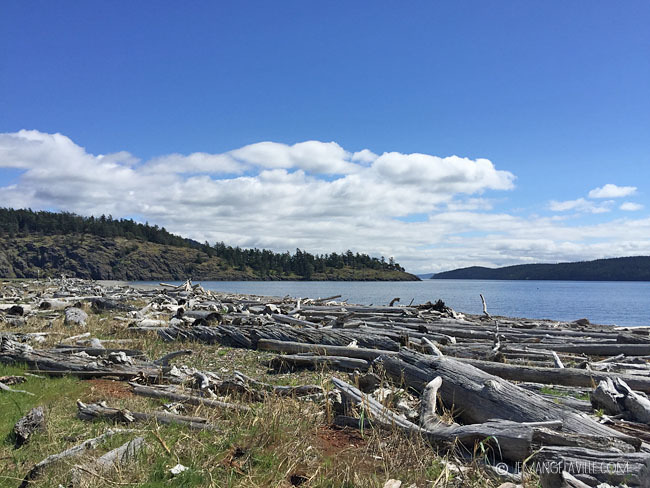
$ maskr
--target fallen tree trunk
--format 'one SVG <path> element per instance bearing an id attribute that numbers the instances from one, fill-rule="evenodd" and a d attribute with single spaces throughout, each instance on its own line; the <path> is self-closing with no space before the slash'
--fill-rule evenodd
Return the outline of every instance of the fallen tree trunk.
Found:
<path id="1" fill-rule="evenodd" d="M 111 408 L 103 402 L 91 404 L 85 404 L 77 399 L 78 415 L 81 420 L 94 420 L 98 418 L 106 419 L 116 422 L 130 423 L 136 421 L 147 421 L 155 419 L 158 422 L 164 424 L 180 424 L 196 430 L 209 430 L 213 431 L 220 430 L 214 425 L 209 423 L 208 420 L 200 417 L 186 416 L 163 412 L 154 412 L 150 413 L 142 412 L 134 412 L 123 409 Z"/>
<path id="2" fill-rule="evenodd" d="M 603 408 L 608 415 L 622 415 L 625 419 L 646 424 L 650 424 L 650 401 L 647 397 L 635 392 L 623 381 L 618 378 L 614 380 L 608 378 L 605 380 L 601 381 L 591 395 L 591 402 L 595 408 Z"/>
<path id="3" fill-rule="evenodd" d="M 255 326 L 251 325 L 222 325 L 215 327 L 198 326 L 190 328 L 169 327 L 158 332 L 161 338 L 166 341 L 179 340 L 193 340 L 210 344 L 220 344 L 224 346 L 257 349 L 258 343 L 261 339 L 265 339 L 312 344 L 319 344 L 339 346 L 346 346 L 354 341 L 361 347 L 397 351 L 399 347 L 399 334 L 391 333 L 382 334 L 374 331 L 360 331 L 356 329 L 352 332 L 348 330 L 336 329 L 318 329 L 308 328 L 298 329 L 285 324 Z"/>
<path id="4" fill-rule="evenodd" d="M 437 376 L 442 377 L 442 385 L 439 391 L 442 400 L 448 408 L 459 411 L 459 417 L 465 424 L 480 423 L 495 419 L 500 419 L 518 422 L 536 422 L 560 419 L 563 423 L 563 430 L 567 432 L 617 438 L 637 449 L 642 445 L 639 439 L 624 435 L 597 422 L 586 415 L 555 403 L 502 379 L 487 373 L 469 364 L 446 357 L 442 358 L 434 358 L 408 350 L 401 350 L 398 357 L 392 356 L 382 357 L 378 360 L 388 374 L 397 381 L 403 381 L 408 386 L 420 392 L 424 389 L 425 385 Z M 553 368 L 549 368 L 553 371 L 567 371 Z"/>
<path id="5" fill-rule="evenodd" d="M 56 454 L 50 455 L 32 467 L 23 480 L 19 488 L 26 488 L 32 480 L 36 478 L 46 467 L 62 459 L 78 455 L 88 450 L 93 449 L 106 440 L 116 434 L 129 433 L 136 432 L 131 429 L 109 429 L 107 432 L 97 437 L 85 441 L 75 446 Z"/>
<path id="6" fill-rule="evenodd" d="M 362 359 L 367 361 L 371 361 L 382 355 L 396 355 L 397 351 L 385 351 L 376 349 L 345 347 L 347 346 L 335 346 L 324 344 L 310 344 L 264 339 L 258 341 L 257 348 L 260 350 L 265 350 L 281 352 L 293 354 L 300 353 L 311 353 L 332 356 L 340 356 L 350 358 Z"/>
<path id="7" fill-rule="evenodd" d="M 137 455 L 146 445 L 144 437 L 136 437 L 117 448 L 110 451 L 96 459 L 84 465 L 78 465 L 72 468 L 72 479 L 69 486 L 72 488 L 79 487 L 84 485 L 83 480 L 89 474 L 95 475 L 114 469 L 119 469 L 124 467 L 135 460 Z"/>
<path id="8" fill-rule="evenodd" d="M 244 405 L 238 405 L 217 400 L 190 395 L 180 392 L 176 388 L 167 386 L 147 386 L 131 383 L 133 389 L 133 393 L 138 395 L 156 398 L 163 398 L 190 404 L 193 405 L 203 405 L 208 407 L 243 411 L 248 411 L 251 409 Z"/>
<path id="9" fill-rule="evenodd" d="M 504 379 L 518 381 L 593 388 L 597 383 L 609 377 L 622 379 L 634 390 L 646 392 L 650 392 L 650 377 L 643 376 L 591 371 L 574 368 L 533 367 L 520 365 L 514 365 L 480 360 L 468 359 L 463 358 L 458 361 L 471 365 L 483 371 Z"/>
<path id="10" fill-rule="evenodd" d="M 481 423 L 465 425 L 437 423 L 425 421 L 428 428 L 421 428 L 401 416 L 394 413 L 376 400 L 349 384 L 336 378 L 332 378 L 332 382 L 346 400 L 365 411 L 364 420 L 357 420 L 358 426 L 365 427 L 378 425 L 384 428 L 391 429 L 397 428 L 407 433 L 421 435 L 427 439 L 434 446 L 452 448 L 459 442 L 473 453 L 476 444 L 481 442 L 492 447 L 495 457 L 512 461 L 522 461 L 543 444 L 548 442 L 575 445 L 586 445 L 632 450 L 628 445 L 602 436 L 576 435 L 570 436 L 550 430 L 562 428 L 562 421 L 555 420 L 535 422 L 517 422 L 506 420 L 493 420 Z M 337 422 L 354 427 L 356 422 L 349 417 L 340 417 Z"/>
<path id="11" fill-rule="evenodd" d="M 108 358 L 85 356 L 54 350 L 40 350 L 34 349 L 27 345 L 15 342 L 3 337 L 0 341 L 0 363 L 9 364 L 26 364 L 31 370 L 53 372 L 63 372 L 84 375 L 90 371 L 94 371 L 103 376 L 109 375 L 131 377 L 136 375 L 145 377 L 152 381 L 157 381 L 161 376 L 163 372 L 162 368 L 152 363 L 138 360 L 128 356 L 121 351 L 116 353 L 109 352 Z"/>
<path id="12" fill-rule="evenodd" d="M 598 343 L 568 344 L 564 343 L 560 344 L 548 344 L 541 343 L 537 344 L 526 344 L 531 348 L 547 348 L 552 349 L 558 352 L 573 353 L 600 356 L 614 356 L 620 354 L 624 354 L 627 356 L 643 356 L 650 355 L 650 344 L 640 344 L 636 343 L 630 344 L 622 344 L 616 343 L 608 344 Z"/>
<path id="13" fill-rule="evenodd" d="M 371 364 L 365 360 L 346 357 L 334 356 L 310 355 L 278 355 L 270 361 L 270 366 L 275 369 L 282 370 L 297 368 L 309 368 L 316 369 L 321 368 L 334 369 L 346 371 L 367 371 Z"/>
<path id="14" fill-rule="evenodd" d="M 563 447 L 549 446 L 541 449 L 527 466 L 540 475 L 540 480 L 543 488 L 554 488 L 562 486 L 562 472 L 565 471 L 591 486 L 601 483 L 612 485 L 626 484 L 624 486 L 650 488 L 650 454 L 644 452 L 628 453 L 604 452 L 599 450 L 573 447 Z"/>

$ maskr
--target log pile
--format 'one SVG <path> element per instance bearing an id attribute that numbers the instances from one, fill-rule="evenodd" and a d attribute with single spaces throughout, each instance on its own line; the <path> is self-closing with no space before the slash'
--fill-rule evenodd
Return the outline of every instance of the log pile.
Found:
<path id="1" fill-rule="evenodd" d="M 335 301 L 339 297 L 311 300 L 216 293 L 189 282 L 144 290 L 123 286 L 104 287 L 88 282 L 61 279 L 40 295 L 27 296 L 18 288 L 4 292 L 0 307 L 5 327 L 0 337 L 0 363 L 27 363 L 32 370 L 52 375 L 73 374 L 82 377 L 108 376 L 130 381 L 136 394 L 220 408 L 246 410 L 247 405 L 226 401 L 221 397 L 234 393 L 247 401 L 261 401 L 266 394 L 329 398 L 319 386 L 282 387 L 261 383 L 240 373 L 225 379 L 213 373 L 169 365 L 172 359 L 192 351 L 192 343 L 276 352 L 268 366 L 284 371 L 304 367 L 351 372 L 352 384 L 333 376 L 333 386 L 343 399 L 335 423 L 366 428 L 399 429 L 409 435 L 420 435 L 438 449 L 451 449 L 461 445 L 470 452 L 478 443 L 491 449 L 494 461 L 505 462 L 511 476 L 521 476 L 522 462 L 532 463 L 545 486 L 558 486 L 569 481 L 594 486 L 603 483 L 650 487 L 650 402 L 645 394 L 650 392 L 650 335 L 647 328 L 623 328 L 590 324 L 587 320 L 563 322 L 490 316 L 485 299 L 483 315 L 465 315 L 452 310 L 441 302 L 401 306 L 396 298 L 387 306 L 364 306 Z M 81 342 L 39 349 L 32 338 L 20 333 L 20 322 L 42 314 L 78 316 L 76 309 L 84 308 L 103 313 L 109 309 L 131 334 L 148 334 L 167 342 L 182 342 L 184 349 L 153 361 L 139 352 L 84 336 Z M 138 420 L 178 421 L 194 428 L 217 429 L 198 418 L 146 412 L 126 412 L 101 404 L 78 404 L 81 418 L 103 418 L 129 423 Z M 408 401 L 397 406 L 380 393 L 402 388 Z M 69 320 L 71 328 L 84 328 L 80 321 Z"/>

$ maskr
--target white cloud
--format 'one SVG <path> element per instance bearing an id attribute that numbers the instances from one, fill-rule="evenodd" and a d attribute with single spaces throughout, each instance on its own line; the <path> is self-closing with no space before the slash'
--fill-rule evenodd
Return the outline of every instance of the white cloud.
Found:
<path id="1" fill-rule="evenodd" d="M 142 162 L 126 151 L 102 156 L 92 155 L 62 134 L 46 134 L 35 131 L 22 131 L 10 134 L 0 134 L 0 167 L 17 168 L 23 172 L 8 186 L 0 187 L 1 206 L 63 209 L 86 215 L 136 216 L 198 241 L 223 241 L 233 245 L 263 247 L 281 251 L 298 247 L 317 253 L 350 250 L 388 256 L 392 255 L 410 271 L 425 272 L 479 264 L 492 266 L 518 263 L 583 259 L 621 255 L 650 254 L 650 218 L 621 219 L 590 226 L 570 225 L 555 217 L 517 216 L 491 211 L 491 198 L 485 192 L 513 189 L 515 175 L 497 168 L 489 160 L 389 152 L 378 156 L 369 150 L 351 152 L 332 142 L 309 141 L 292 145 L 270 142 L 254 144 L 220 154 L 167 155 Z M 583 199 L 552 203 L 556 211 L 597 212 L 612 208 L 613 202 L 593 202 Z M 426 216 L 409 223 L 408 215 Z"/>
<path id="2" fill-rule="evenodd" d="M 613 203 L 612 201 L 608 201 L 600 203 L 595 203 L 582 198 L 574 200 L 562 201 L 551 201 L 549 204 L 549 208 L 553 211 L 559 212 L 572 211 L 584 213 L 591 213 L 596 214 L 609 212 Z"/>
<path id="3" fill-rule="evenodd" d="M 363 150 L 353 153 L 352 157 L 352 161 L 363 163 L 370 163 L 376 160 L 379 156 L 371 151 L 367 149 L 363 149 Z"/>
<path id="4" fill-rule="evenodd" d="M 632 202 L 625 202 L 620 205 L 619 209 L 625 211 L 637 211 L 641 210 L 645 207 L 644 206 L 640 204 Z"/>
<path id="5" fill-rule="evenodd" d="M 291 146 L 285 144 L 266 141 L 248 145 L 230 152 L 227 154 L 244 164 L 265 168 L 283 168 L 287 169 L 298 168 L 317 174 L 347 174 L 355 172 L 359 169 L 352 161 L 353 155 L 334 142 L 325 143 L 318 141 L 308 141 L 295 144 Z M 366 152 L 360 157 L 367 157 Z"/>
<path id="6" fill-rule="evenodd" d="M 618 186 L 614 184 L 607 184 L 602 187 L 596 188 L 592 190 L 588 193 L 589 198 L 597 199 L 610 198 L 618 198 L 628 196 L 634 194 L 638 188 L 631 186 Z"/>
<path id="7" fill-rule="evenodd" d="M 513 189 L 514 175 L 510 172 L 496 170 L 491 162 L 486 159 L 472 160 L 455 156 L 442 158 L 425 154 L 403 154 L 395 152 L 382 154 L 373 164 L 372 168 L 377 173 L 377 177 L 400 184 L 415 185 L 419 186 L 426 185 L 434 192 L 465 193 L 474 193 L 489 189 L 504 190 Z"/>

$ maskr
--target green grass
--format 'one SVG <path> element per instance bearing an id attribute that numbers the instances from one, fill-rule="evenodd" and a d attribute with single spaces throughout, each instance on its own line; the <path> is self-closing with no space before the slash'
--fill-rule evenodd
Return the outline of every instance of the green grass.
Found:
<path id="1" fill-rule="evenodd" d="M 590 398 L 589 394 L 581 394 L 573 395 L 565 391 L 557 390 L 551 387 L 543 387 L 540 389 L 540 393 L 553 396 L 560 397 L 571 397 L 580 400 L 590 401 Z"/>

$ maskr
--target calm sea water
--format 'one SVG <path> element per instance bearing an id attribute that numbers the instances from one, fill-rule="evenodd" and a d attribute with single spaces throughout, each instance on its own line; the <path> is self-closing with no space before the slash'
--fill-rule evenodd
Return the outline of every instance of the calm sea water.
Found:
<path id="1" fill-rule="evenodd" d="M 449 306 L 460 312 L 473 313 L 483 313 L 479 293 L 486 298 L 489 313 L 503 316 L 568 320 L 587 318 L 594 323 L 631 326 L 638 325 L 650 325 L 650 282 L 580 282 L 558 281 L 504 281 L 482 280 L 424 280 L 419 282 L 299 282 L 205 281 L 201 283 L 204 288 L 217 291 L 276 296 L 285 296 L 317 298 L 338 295 L 352 303 L 382 305 L 387 305 L 392 298 L 400 297 L 400 304 L 408 305 L 412 299 L 414 304 L 441 299 Z M 149 284 L 154 282 L 137 282 Z"/>

